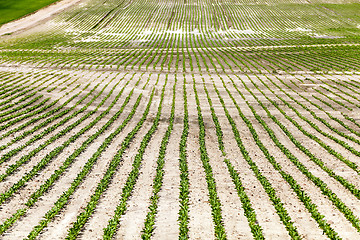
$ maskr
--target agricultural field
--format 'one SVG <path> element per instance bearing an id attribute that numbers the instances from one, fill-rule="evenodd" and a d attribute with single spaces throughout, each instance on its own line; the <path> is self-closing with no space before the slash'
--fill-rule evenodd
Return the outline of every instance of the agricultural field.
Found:
<path id="1" fill-rule="evenodd" d="M 0 29 L 0 239 L 182 239 L 360 239 L 360 3 L 356 0 L 176 0 L 172 1 L 122 0 L 63 0 L 17 22 L 4 24 Z"/>

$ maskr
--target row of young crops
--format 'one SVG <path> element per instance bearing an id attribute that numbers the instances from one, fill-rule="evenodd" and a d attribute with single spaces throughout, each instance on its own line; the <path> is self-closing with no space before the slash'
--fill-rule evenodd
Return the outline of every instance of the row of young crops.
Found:
<path id="1" fill-rule="evenodd" d="M 0 239 L 294 239 L 360 239 L 360 233 L 360 124 L 359 120 L 360 92 L 358 20 L 329 9 L 322 1 L 311 2 L 278 0 L 250 1 L 141 1 L 89 0 L 42 25 L 13 37 L 5 37 L 0 47 Z"/>
<path id="2" fill-rule="evenodd" d="M 221 73 L 250 73 L 254 72 L 258 73 L 315 72 L 359 72 L 360 64 L 359 53 L 360 45 L 333 45 L 329 46 L 315 45 L 308 46 L 283 46 L 279 48 L 195 48 L 192 46 L 183 46 L 177 49 L 160 49 L 156 48 L 149 50 L 124 50 L 125 52 L 114 50 L 107 51 L 97 50 L 92 51 L 79 49 L 74 51 L 48 50 L 38 49 L 26 51 L 27 50 L 4 50 L 0 53 L 2 57 L 1 63 L 6 66 L 17 64 L 27 65 L 38 68 L 67 69 L 79 69 L 117 71 L 128 71 L 167 72 L 171 73 L 178 72 L 186 73 L 211 72 L 212 74 Z M 98 58 L 101 53 L 102 58 Z M 203 57 L 199 57 L 201 53 Z"/>

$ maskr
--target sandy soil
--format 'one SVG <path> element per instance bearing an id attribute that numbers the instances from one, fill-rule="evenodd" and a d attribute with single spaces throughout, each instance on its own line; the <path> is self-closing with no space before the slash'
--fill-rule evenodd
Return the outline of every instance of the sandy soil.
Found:
<path id="1" fill-rule="evenodd" d="M 189 188 L 189 218 L 190 216 L 189 225 L 189 235 L 191 239 L 199 239 L 203 238 L 208 239 L 212 239 L 214 235 L 214 225 L 211 218 L 211 209 L 209 201 L 207 185 L 205 178 L 205 173 L 200 158 L 199 141 L 198 143 L 199 132 L 199 128 L 196 113 L 196 109 L 195 96 L 193 92 L 191 83 L 187 83 L 189 118 L 190 119 L 189 126 L 189 131 L 187 151 L 188 155 L 189 180 L 191 184 Z"/>
<path id="2" fill-rule="evenodd" d="M 33 208 L 10 229 L 4 239 L 24 238 L 51 207 L 61 193 L 66 190 L 81 168 L 115 127 L 121 123 L 130 111 L 138 95 L 143 92 L 144 96 L 134 119 L 139 119 L 144 109 L 150 91 L 157 79 L 157 74 L 152 74 L 144 90 L 139 89 L 146 84 L 149 74 L 135 74 L 134 78 L 127 87 L 118 103 L 125 98 L 137 80 L 142 78 L 122 116 L 82 154 L 48 193 L 43 196 Z M 229 239 L 249 239 L 252 235 L 228 170 L 218 149 L 217 138 L 203 84 L 199 82 L 196 86 L 206 127 L 206 145 L 217 186 L 219 199 L 222 205 L 222 215 L 226 232 Z M 234 139 L 225 114 L 209 78 L 205 75 L 206 85 L 223 131 L 226 156 L 240 173 L 241 180 L 253 206 L 265 237 L 271 239 L 285 239 L 289 237 L 271 202 L 246 162 L 242 158 Z M 206 236 L 211 239 L 214 233 L 205 175 L 200 158 L 198 138 L 199 129 L 193 86 L 188 75 L 187 91 L 190 125 L 188 143 L 188 156 L 190 187 L 190 210 L 189 235 L 191 239 L 200 239 Z M 249 131 L 237 114 L 237 110 L 228 96 L 219 78 L 214 76 L 213 78 L 241 134 L 244 145 L 264 176 L 269 180 L 283 203 L 299 232 L 306 239 L 311 238 L 324 239 L 323 235 L 317 224 L 289 186 L 267 161 L 253 140 Z M 155 163 L 161 139 L 166 129 L 170 108 L 174 77 L 170 75 L 166 92 L 161 123 L 144 155 L 144 163 L 141 167 L 141 173 L 132 196 L 128 203 L 128 210 L 122 219 L 116 237 L 127 239 L 140 237 L 152 189 L 152 182 L 155 172 Z M 167 152 L 163 187 L 160 193 L 159 208 L 156 216 L 154 237 L 161 239 L 177 235 L 179 169 L 178 168 L 178 144 L 182 129 L 182 93 L 182 81 L 178 79 L 176 109 L 176 121 Z M 345 240 L 359 236 L 346 219 L 318 189 L 312 182 L 299 172 L 297 168 L 280 152 L 253 116 L 250 110 L 225 77 L 226 85 L 234 95 L 243 113 L 249 118 L 265 146 L 287 173 L 291 174 L 307 193 L 330 224 Z M 148 120 L 139 134 L 125 154 L 120 168 L 83 231 L 81 235 L 83 239 L 97 239 L 112 215 L 125 180 L 131 169 L 131 164 L 141 141 L 155 115 L 164 78 L 161 74 L 159 83 Z M 102 176 L 109 162 L 119 147 L 122 140 L 134 125 L 136 121 L 132 121 L 107 149 L 79 189 L 74 194 L 66 208 L 49 225 L 40 239 L 63 239 L 77 216 L 86 205 Z M 26 202 L 30 195 L 61 165 L 64 160 L 116 112 L 116 106 L 107 117 L 99 122 L 99 124 L 73 143 L 53 162 L 6 203 L 2 205 L 0 217 L 2 223 Z M 292 144 L 275 124 L 268 122 L 269 126 L 273 129 L 280 140 L 312 173 L 326 183 L 331 190 L 353 211 L 356 216 L 360 216 L 358 200 L 336 181 L 326 174 Z M 255 87 L 251 87 L 251 91 L 261 100 L 298 139 L 301 144 L 312 150 L 313 154 L 321 159 L 327 159 L 326 164 L 358 187 L 359 177 L 345 165 L 307 139 L 268 102 Z M 68 134 L 36 155 L 33 160 L 1 183 L 3 192 L 34 166 L 41 158 L 99 115 L 115 97 L 113 93 L 98 113 L 82 123 Z M 87 91 L 97 83 L 105 79 L 97 91 L 116 75 L 106 72 L 88 71 L 81 73 L 83 77 L 77 81 L 83 86 L 86 82 L 82 78 L 94 81 Z M 320 135 L 295 115 L 290 115 L 308 131 L 325 141 L 324 137 Z M 349 152 L 331 142 L 327 143 L 353 161 L 359 162 Z M 303 110 L 297 109 L 325 132 L 327 127 Z M 245 89 L 241 89 L 245 97 L 253 106 L 257 105 L 255 100 Z M 102 95 L 107 94 L 117 81 L 126 74 L 121 73 L 106 89 Z M 256 82 L 268 97 L 276 99 L 260 82 Z M 3 154 L 20 145 L 31 137 L 30 136 L 6 149 Z M 18 159 L 20 155 L 14 157 L 7 163 L 1 164 L 4 168 Z M 42 139 L 39 144 L 58 132 L 60 128 Z M 117 88 L 121 88 L 131 75 L 129 73 Z M 88 108 L 93 109 L 101 101 L 101 97 Z M 265 118 L 265 112 L 257 106 L 256 111 Z M 28 152 L 38 145 L 32 145 L 22 151 Z M 287 101 L 292 102 L 285 94 L 277 92 Z M 296 93 L 291 95 L 299 101 L 303 102 Z M 251 82 L 247 79 L 243 79 L 250 88 Z M 77 120 L 72 118 L 64 127 Z M 271 79 L 280 85 L 277 78 Z M 326 115 L 320 115 L 330 122 Z M 84 93 L 73 101 L 75 103 Z M 348 144 L 355 147 L 353 141 Z M 268 85 L 272 84 L 263 78 Z"/>

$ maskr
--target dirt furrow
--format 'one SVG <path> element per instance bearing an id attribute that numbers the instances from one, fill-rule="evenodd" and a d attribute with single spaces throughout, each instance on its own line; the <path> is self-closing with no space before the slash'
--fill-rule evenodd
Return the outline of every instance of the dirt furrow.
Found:
<path id="1" fill-rule="evenodd" d="M 153 234 L 153 238 L 163 240 L 170 238 L 176 239 L 179 235 L 179 230 L 178 215 L 180 207 L 179 206 L 179 188 L 180 182 L 179 159 L 179 144 L 183 127 L 183 117 L 182 113 L 184 112 L 183 89 L 182 91 L 183 82 L 179 76 L 177 76 L 177 86 L 175 93 L 175 113 L 173 130 L 170 136 L 166 151 L 164 167 L 163 169 L 164 173 L 162 186 L 158 195 L 159 195 L 158 210 L 155 219 L 155 228 Z M 174 83 L 174 76 L 169 76 L 169 81 Z"/>
<path id="2" fill-rule="evenodd" d="M 200 158 L 199 141 L 198 143 L 199 131 L 196 106 L 194 93 L 192 89 L 191 77 L 187 77 L 187 86 L 186 84 L 188 99 L 189 123 L 189 132 L 187 146 L 187 156 L 190 186 L 189 187 L 189 237 L 192 239 L 197 239 L 201 238 L 210 239 L 214 239 L 214 225 L 212 219 L 209 201 L 207 185 L 205 178 L 205 173 Z"/>

